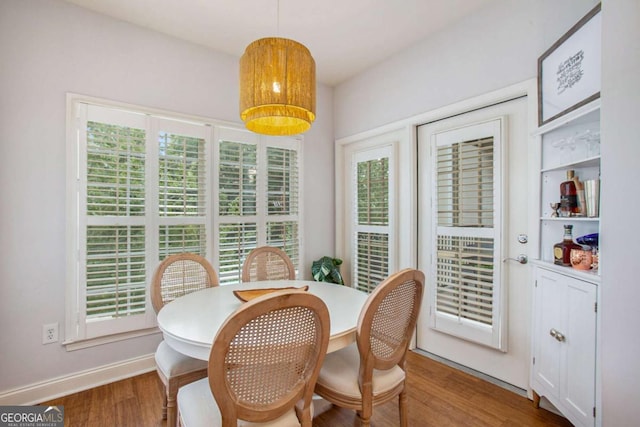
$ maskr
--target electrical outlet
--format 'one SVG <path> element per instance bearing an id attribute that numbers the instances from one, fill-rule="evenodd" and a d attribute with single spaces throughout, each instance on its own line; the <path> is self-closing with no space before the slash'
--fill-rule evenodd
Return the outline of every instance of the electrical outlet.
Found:
<path id="1" fill-rule="evenodd" d="M 42 344 L 46 344 L 58 342 L 58 323 L 52 323 L 50 324 L 44 324 L 42 327 Z"/>

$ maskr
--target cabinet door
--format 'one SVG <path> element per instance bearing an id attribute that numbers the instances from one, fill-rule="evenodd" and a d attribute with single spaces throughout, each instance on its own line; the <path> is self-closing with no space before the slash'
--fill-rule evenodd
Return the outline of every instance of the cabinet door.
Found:
<path id="1" fill-rule="evenodd" d="M 562 315 L 565 309 L 565 286 L 563 282 L 564 276 L 542 269 L 537 269 L 536 284 L 534 291 L 534 320 L 533 324 L 534 348 L 534 359 L 533 372 L 534 382 L 540 385 L 544 389 L 536 390 L 540 395 L 545 395 L 552 400 L 560 399 L 562 344 L 552 335 L 561 328 L 563 320 Z"/>
<path id="2" fill-rule="evenodd" d="M 565 348 L 564 375 L 564 380 L 562 397 L 567 408 L 571 413 L 570 419 L 580 420 L 579 425 L 594 425 L 593 407 L 595 402 L 596 314 L 597 289 L 594 284 L 566 277 L 566 293 L 567 303 L 564 309 L 566 319 L 563 333 L 565 337 L 563 344 Z"/>

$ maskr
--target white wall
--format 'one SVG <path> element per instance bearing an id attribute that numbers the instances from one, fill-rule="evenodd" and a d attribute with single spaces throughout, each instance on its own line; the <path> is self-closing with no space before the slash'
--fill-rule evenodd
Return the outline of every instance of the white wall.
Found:
<path id="1" fill-rule="evenodd" d="M 0 6 L 0 196 L 0 393 L 37 382 L 152 353 L 161 336 L 156 335 L 70 352 L 59 344 L 41 345 L 42 323 L 60 322 L 60 338 L 64 339 L 65 278 L 65 92 L 72 92 L 238 123 L 238 59 L 96 14 L 58 0 L 1 0 Z M 303 177 L 306 194 L 327 194 L 322 198 L 306 196 L 304 208 L 305 257 L 310 269 L 310 261 L 333 252 L 333 234 L 316 230 L 333 230 L 333 150 L 332 89 L 321 85 L 317 89 L 317 121 L 305 136 Z"/>
<path id="2" fill-rule="evenodd" d="M 336 138 L 345 137 L 425 112 L 530 79 L 537 75 L 537 58 L 597 3 L 597 0 L 499 0 L 489 4 L 486 8 L 405 51 L 395 55 L 364 73 L 336 87 L 334 95 L 334 118 Z"/>
<path id="3" fill-rule="evenodd" d="M 598 2 L 590 0 L 500 0 L 456 26 L 451 27 L 378 65 L 336 88 L 334 95 L 334 117 L 336 138 L 343 138 L 413 116 L 537 76 L 537 58 Z M 640 121 L 638 117 L 640 106 L 640 2 L 636 0 L 603 0 L 602 135 L 602 189 L 601 212 L 602 278 L 600 307 L 602 322 L 602 418 L 604 426 L 636 426 L 640 415 L 640 357 L 640 331 L 638 324 L 640 293 L 637 265 L 636 237 L 640 234 L 640 192 L 637 187 L 640 180 Z"/>
<path id="4" fill-rule="evenodd" d="M 601 170 L 602 188 L 601 210 L 602 258 L 602 396 L 602 417 L 604 426 L 626 426 L 637 425 L 640 418 L 640 337 L 639 319 L 640 283 L 638 269 L 638 251 L 634 248 L 640 232 L 640 136 L 640 78 L 640 2 L 636 0 L 607 0 L 603 2 L 602 71 L 602 104 L 601 113 L 602 161 Z"/>

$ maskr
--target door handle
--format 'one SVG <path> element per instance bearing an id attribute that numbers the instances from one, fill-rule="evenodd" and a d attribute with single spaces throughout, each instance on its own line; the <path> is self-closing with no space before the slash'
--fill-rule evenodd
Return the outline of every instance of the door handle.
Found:
<path id="1" fill-rule="evenodd" d="M 523 254 L 519 254 L 514 258 L 509 257 L 504 259 L 503 262 L 505 262 L 508 260 L 516 261 L 521 264 L 526 264 L 528 263 L 528 259 L 527 255 Z"/>
<path id="2" fill-rule="evenodd" d="M 566 337 L 561 333 L 553 328 L 551 330 L 550 328 L 549 334 L 559 342 L 564 342 L 566 339 Z"/>

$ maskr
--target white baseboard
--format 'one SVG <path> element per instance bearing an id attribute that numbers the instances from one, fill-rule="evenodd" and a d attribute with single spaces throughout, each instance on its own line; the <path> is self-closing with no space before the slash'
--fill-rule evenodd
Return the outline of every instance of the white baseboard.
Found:
<path id="1" fill-rule="evenodd" d="M 154 353 L 104 366 L 59 377 L 7 391 L 0 393 L 0 405 L 33 405 L 92 388 L 155 370 L 155 362 Z"/>

